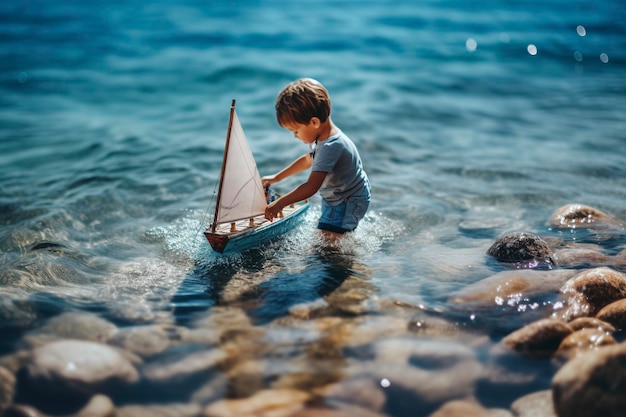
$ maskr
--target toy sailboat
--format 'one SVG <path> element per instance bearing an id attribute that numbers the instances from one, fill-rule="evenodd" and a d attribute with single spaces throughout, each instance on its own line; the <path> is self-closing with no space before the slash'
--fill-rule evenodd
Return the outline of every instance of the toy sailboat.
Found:
<path id="1" fill-rule="evenodd" d="M 271 222 L 264 218 L 264 214 L 268 201 L 267 190 L 264 190 L 254 157 L 249 147 L 242 127 L 235 111 L 235 100 L 233 100 L 230 111 L 230 116 L 217 196 L 214 218 L 208 229 L 204 233 L 214 251 L 221 253 L 234 253 L 261 246 L 271 240 L 293 229 L 309 207 L 307 200 L 284 208 L 278 219 Z"/>

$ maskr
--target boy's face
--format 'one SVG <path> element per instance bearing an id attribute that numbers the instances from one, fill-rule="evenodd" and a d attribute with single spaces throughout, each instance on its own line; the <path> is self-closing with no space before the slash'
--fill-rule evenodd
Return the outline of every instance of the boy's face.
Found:
<path id="1" fill-rule="evenodd" d="M 300 140 L 306 144 L 314 143 L 319 137 L 320 120 L 316 117 L 313 117 L 308 124 L 304 124 L 296 122 L 286 123 L 283 127 L 291 131 L 294 135 L 294 137 Z"/>

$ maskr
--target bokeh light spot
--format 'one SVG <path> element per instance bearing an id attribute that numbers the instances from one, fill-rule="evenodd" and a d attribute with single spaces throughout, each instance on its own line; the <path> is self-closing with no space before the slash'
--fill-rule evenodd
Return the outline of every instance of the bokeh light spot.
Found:
<path id="1" fill-rule="evenodd" d="M 466 49 L 471 52 L 472 52 L 476 51 L 477 47 L 477 41 L 473 38 L 468 38 L 465 43 Z"/>
<path id="2" fill-rule="evenodd" d="M 530 55 L 537 55 L 537 51 L 538 52 L 537 48 L 534 44 L 530 44 L 527 46 L 527 50 Z"/>

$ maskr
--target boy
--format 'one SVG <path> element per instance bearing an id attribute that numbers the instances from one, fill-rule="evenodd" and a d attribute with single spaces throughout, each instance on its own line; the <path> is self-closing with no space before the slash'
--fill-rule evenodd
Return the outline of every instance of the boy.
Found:
<path id="1" fill-rule="evenodd" d="M 319 190 L 322 200 L 321 216 L 317 227 L 327 236 L 335 237 L 354 230 L 367 211 L 370 201 L 370 185 L 358 152 L 353 142 L 334 125 L 330 117 L 331 105 L 327 90 L 318 81 L 308 78 L 303 78 L 290 83 L 278 95 L 276 103 L 276 114 L 279 125 L 293 132 L 294 137 L 309 145 L 309 152 L 300 157 L 278 173 L 262 178 L 263 187 L 267 187 L 297 173 L 312 168 L 307 181 L 268 205 L 264 216 L 272 221 L 285 206 L 309 198 Z"/>

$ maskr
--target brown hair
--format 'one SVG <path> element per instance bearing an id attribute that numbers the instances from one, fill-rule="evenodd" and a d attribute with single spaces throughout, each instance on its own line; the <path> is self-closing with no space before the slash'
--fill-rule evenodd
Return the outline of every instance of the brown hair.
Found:
<path id="1" fill-rule="evenodd" d="M 308 124 L 313 117 L 317 117 L 321 122 L 325 122 L 330 115 L 331 105 L 329 94 L 322 84 L 315 80 L 310 78 L 302 78 L 291 83 L 284 88 L 279 94 L 276 101 L 276 115 L 279 125 L 283 126 L 294 122 L 304 124 Z"/>

